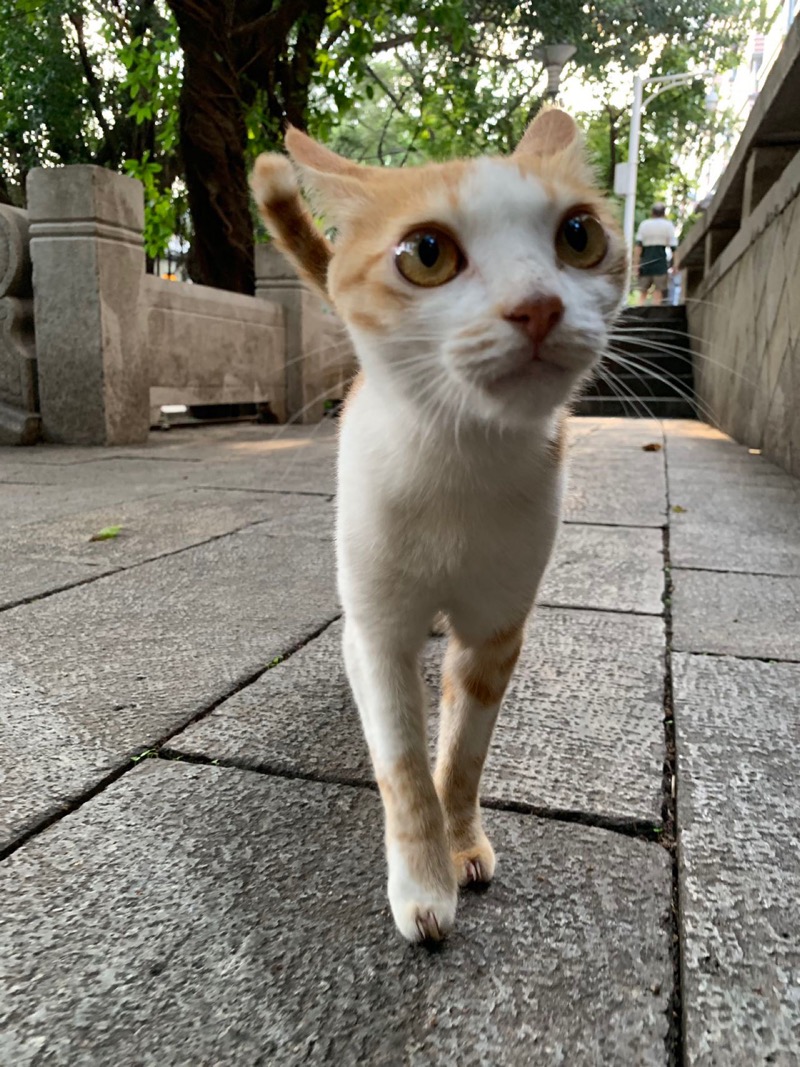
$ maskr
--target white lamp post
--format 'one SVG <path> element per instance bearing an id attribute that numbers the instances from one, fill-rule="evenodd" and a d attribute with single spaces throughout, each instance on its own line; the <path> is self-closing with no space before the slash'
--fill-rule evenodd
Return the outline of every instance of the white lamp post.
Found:
<path id="1" fill-rule="evenodd" d="M 552 100 L 557 98 L 561 74 L 564 66 L 576 51 L 576 47 L 568 44 L 558 44 L 554 45 L 547 45 L 534 49 L 532 54 L 534 58 L 542 62 L 547 72 L 548 80 L 546 94 Z"/>
<path id="2" fill-rule="evenodd" d="M 638 74 L 634 76 L 634 88 L 629 140 L 628 160 L 624 175 L 624 235 L 629 248 L 633 246 L 640 132 L 642 112 L 655 97 L 671 88 L 713 75 L 714 71 L 707 70 L 696 72 L 659 76 L 642 79 Z M 657 86 L 649 96 L 643 99 L 644 86 L 653 85 Z M 615 185 L 618 192 L 620 183 L 616 181 Z"/>

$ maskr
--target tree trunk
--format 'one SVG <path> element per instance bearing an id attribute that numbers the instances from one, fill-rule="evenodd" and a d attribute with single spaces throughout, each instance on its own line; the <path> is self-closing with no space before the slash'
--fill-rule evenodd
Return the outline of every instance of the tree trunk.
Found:
<path id="1" fill-rule="evenodd" d="M 223 289 L 249 294 L 254 292 L 254 238 L 245 160 L 247 134 L 236 70 L 231 51 L 232 0 L 168 0 L 178 22 L 180 43 L 184 54 L 184 74 L 180 102 L 180 143 L 194 232 L 187 268 L 193 281 Z"/>

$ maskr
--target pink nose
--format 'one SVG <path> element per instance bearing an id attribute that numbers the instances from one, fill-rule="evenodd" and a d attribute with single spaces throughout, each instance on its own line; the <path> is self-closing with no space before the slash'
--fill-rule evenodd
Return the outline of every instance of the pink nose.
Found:
<path id="1" fill-rule="evenodd" d="M 542 342 L 562 319 L 564 311 L 563 301 L 555 295 L 541 297 L 524 301 L 504 313 L 504 318 L 519 325 L 537 345 Z"/>

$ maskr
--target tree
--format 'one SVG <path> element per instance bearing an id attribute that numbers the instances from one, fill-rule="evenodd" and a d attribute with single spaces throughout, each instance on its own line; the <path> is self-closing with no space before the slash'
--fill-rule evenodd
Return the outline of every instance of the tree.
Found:
<path id="1" fill-rule="evenodd" d="M 94 162 L 131 172 L 146 185 L 146 250 L 154 256 L 191 215 L 191 276 L 196 281 L 245 292 L 253 292 L 253 216 L 245 177 L 256 152 L 280 146 L 285 122 L 305 127 L 346 154 L 375 162 L 410 162 L 511 149 L 540 102 L 531 89 L 542 77 L 535 50 L 543 41 L 571 40 L 577 47 L 574 64 L 596 91 L 597 105 L 586 117 L 590 141 L 610 187 L 615 162 L 626 157 L 627 104 L 616 98 L 612 82 L 648 61 L 654 71 L 679 72 L 712 60 L 724 66 L 750 28 L 755 8 L 752 0 L 649 0 L 633 9 L 628 0 L 542 0 L 392 0 L 379 4 L 373 0 L 0 0 L 0 196 L 19 203 L 27 168 L 44 163 Z M 646 201 L 680 175 L 679 148 L 688 141 L 702 148 L 709 128 L 700 85 L 655 100 L 644 116 L 639 199 Z"/>
<path id="2" fill-rule="evenodd" d="M 126 71 L 120 57 L 133 41 L 144 39 L 164 29 L 163 16 L 154 0 L 118 0 L 105 4 L 97 0 L 0 0 L 0 172 L 0 197 L 8 202 L 21 203 L 27 171 L 36 166 L 58 163 L 92 163 L 121 170 L 125 160 L 155 153 L 155 122 L 138 122 L 130 112 L 130 95 L 125 85 Z"/>

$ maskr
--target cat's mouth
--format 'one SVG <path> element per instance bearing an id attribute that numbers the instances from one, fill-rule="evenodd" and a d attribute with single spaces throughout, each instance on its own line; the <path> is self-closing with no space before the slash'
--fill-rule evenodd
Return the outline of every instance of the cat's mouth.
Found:
<path id="1" fill-rule="evenodd" d="M 490 392 L 501 390 L 507 387 L 514 386 L 530 381 L 557 381 L 572 373 L 571 369 L 560 362 L 554 354 L 542 350 L 539 345 L 516 359 L 513 365 L 504 368 L 486 383 Z"/>

